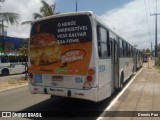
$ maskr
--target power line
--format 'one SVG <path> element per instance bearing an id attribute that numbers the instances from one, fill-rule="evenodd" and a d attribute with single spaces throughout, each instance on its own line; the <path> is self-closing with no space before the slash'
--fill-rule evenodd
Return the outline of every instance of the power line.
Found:
<path id="1" fill-rule="evenodd" d="M 152 14 L 151 15 L 151 16 L 155 16 L 155 57 L 159 56 L 157 54 L 157 16 L 160 15 L 160 13 L 157 13 L 157 0 L 156 1 L 156 13 Z"/>

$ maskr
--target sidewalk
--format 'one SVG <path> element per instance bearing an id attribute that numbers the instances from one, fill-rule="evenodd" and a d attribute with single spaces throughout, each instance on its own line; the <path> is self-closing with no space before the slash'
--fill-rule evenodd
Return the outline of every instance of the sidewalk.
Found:
<path id="1" fill-rule="evenodd" d="M 143 69 L 141 72 L 134 80 L 131 84 L 122 95 L 118 100 L 109 110 L 109 111 L 132 111 L 129 113 L 130 112 L 126 112 L 126 114 L 133 114 L 130 116 L 135 116 L 133 117 L 123 117 L 123 115 L 119 117 L 110 117 L 105 117 L 102 119 L 107 120 L 143 120 L 141 119 L 150 120 L 160 120 L 160 70 L 158 70 L 153 67 L 154 65 L 154 60 L 150 60 L 148 65 L 148 62 L 143 64 Z M 152 112 L 153 113 L 158 113 L 152 111 L 159 111 L 158 117 L 154 117 L 153 119 L 153 114 L 152 117 L 150 117 Z M 123 112 L 124 115 L 125 112 Z M 135 117 L 136 115 L 138 117 Z M 146 116 L 148 116 L 147 117 L 143 117 Z M 146 111 L 148 112 L 143 112 Z M 118 114 L 120 114 L 119 112 Z M 138 112 L 135 112 L 136 111 Z"/>

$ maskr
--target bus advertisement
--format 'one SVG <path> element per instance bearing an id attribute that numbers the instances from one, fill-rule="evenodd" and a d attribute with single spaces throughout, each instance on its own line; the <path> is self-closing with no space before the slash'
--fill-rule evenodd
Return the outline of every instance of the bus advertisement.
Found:
<path id="1" fill-rule="evenodd" d="M 91 56 L 92 44 L 91 24 L 89 19 L 86 15 L 83 15 L 79 16 L 69 16 L 64 18 L 66 19 L 58 18 L 35 23 L 33 27 L 32 28 L 30 44 L 30 52 L 31 68 L 33 73 L 47 74 L 51 74 L 78 75 L 85 75 L 87 72 Z M 46 26 L 48 26 L 47 28 L 46 30 Z M 82 21 L 85 20 L 85 22 Z M 74 27 L 77 26 L 79 27 Z"/>

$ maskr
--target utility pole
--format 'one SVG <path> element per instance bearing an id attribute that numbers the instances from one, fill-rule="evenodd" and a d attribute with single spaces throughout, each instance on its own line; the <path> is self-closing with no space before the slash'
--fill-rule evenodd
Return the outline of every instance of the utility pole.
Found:
<path id="1" fill-rule="evenodd" d="M 153 52 L 152 45 L 152 41 L 151 44 L 151 56 L 152 54 L 152 50 Z"/>
<path id="2" fill-rule="evenodd" d="M 76 3 L 76 13 L 78 8 L 77 2 L 79 2 L 77 0 L 75 1 Z"/>
<path id="3" fill-rule="evenodd" d="M 157 15 L 160 15 L 160 13 L 157 13 L 157 0 L 156 1 L 156 13 L 152 14 L 151 15 L 151 16 L 155 15 L 155 57 L 158 57 L 157 52 Z"/>

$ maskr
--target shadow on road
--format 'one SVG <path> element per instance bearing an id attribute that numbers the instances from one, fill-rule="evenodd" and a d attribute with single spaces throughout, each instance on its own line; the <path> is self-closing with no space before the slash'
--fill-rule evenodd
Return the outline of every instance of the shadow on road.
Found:
<path id="1" fill-rule="evenodd" d="M 91 119 L 93 120 L 99 117 L 114 98 L 118 93 L 119 92 L 115 92 L 112 96 L 102 101 L 97 103 L 90 101 L 70 98 L 60 97 L 56 97 L 51 98 L 39 103 L 17 112 L 24 113 L 22 112 L 33 113 L 37 113 L 37 112 L 42 114 L 42 117 L 52 118 L 55 117 L 61 119 L 72 119 L 70 118 L 76 119 L 74 118 L 79 119 L 83 117 L 83 119 L 86 118 L 87 120 Z M 28 119 L 36 120 L 36 118 L 30 118 Z M 39 117 L 38 119 L 40 119 Z"/>

